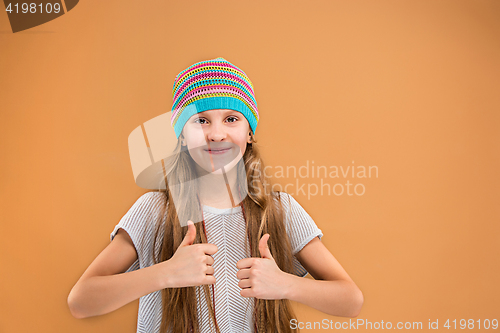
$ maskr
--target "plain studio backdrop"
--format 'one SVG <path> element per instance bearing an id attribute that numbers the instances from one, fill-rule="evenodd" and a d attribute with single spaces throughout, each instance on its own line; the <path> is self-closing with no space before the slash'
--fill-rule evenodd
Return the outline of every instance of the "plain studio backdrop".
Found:
<path id="1" fill-rule="evenodd" d="M 324 233 L 323 241 L 361 289 L 365 300 L 359 319 L 372 322 L 422 322 L 425 331 L 430 320 L 442 324 L 448 319 L 482 321 L 499 317 L 500 153 L 500 1 L 493 1 L 175 1 L 81 1 L 74 9 L 57 19 L 25 31 L 12 33 L 6 13 L 0 11 L 0 219 L 1 223 L 0 306 L 0 332 L 135 332 L 139 300 L 106 315 L 81 320 L 71 317 L 66 300 L 73 285 L 96 256 L 109 244 L 109 233 L 144 190 L 134 183 L 126 140 L 134 128 L 171 109 L 174 76 L 197 61 L 223 57 L 245 71 L 254 84 L 260 119 L 256 134 L 268 171 L 304 207 Z M 328 320 L 343 322 L 350 319 L 327 315 L 294 302 L 300 323 Z M 328 175 L 293 175 L 290 170 L 308 165 L 309 172 L 321 165 L 329 169 Z M 328 194 L 326 183 L 336 190 Z M 366 178 L 357 171 L 366 168 Z"/>

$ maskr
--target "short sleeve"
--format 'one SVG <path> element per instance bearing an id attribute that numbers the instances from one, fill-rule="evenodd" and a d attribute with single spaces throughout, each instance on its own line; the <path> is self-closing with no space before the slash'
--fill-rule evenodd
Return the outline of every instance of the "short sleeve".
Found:
<path id="1" fill-rule="evenodd" d="M 110 241 L 112 241 L 120 228 L 124 229 L 130 237 L 138 254 L 138 258 L 127 271 L 127 272 L 150 266 L 154 264 L 152 246 L 153 248 L 154 237 L 158 223 L 164 222 L 164 218 L 160 221 L 160 217 L 162 210 L 162 205 L 166 205 L 166 198 L 163 192 L 153 191 L 144 194 L 136 200 L 136 201 L 114 228 L 110 235 Z M 157 238 L 157 242 L 155 251 L 158 253 L 163 235 L 160 231 Z"/>
<path id="2" fill-rule="evenodd" d="M 309 214 L 305 210 L 295 199 L 292 195 L 284 192 L 280 192 L 281 200 L 284 210 L 284 218 L 287 231 L 291 244 L 293 256 L 294 255 L 304 248 L 308 243 L 316 237 L 322 238 L 323 234 Z M 296 270 L 296 275 L 304 277 L 303 276 L 307 275 L 307 271 L 294 256 L 293 259 L 294 266 Z"/>

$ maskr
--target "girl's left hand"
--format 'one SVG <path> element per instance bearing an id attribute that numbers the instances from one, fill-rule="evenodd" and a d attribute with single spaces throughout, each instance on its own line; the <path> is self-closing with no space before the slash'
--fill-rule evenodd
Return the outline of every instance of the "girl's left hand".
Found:
<path id="1" fill-rule="evenodd" d="M 261 239 L 259 243 L 259 248 L 262 258 L 247 258 L 237 261 L 238 272 L 236 277 L 240 280 L 238 286 L 241 288 L 240 295 L 244 297 L 255 297 L 261 299 L 282 299 L 286 298 L 287 291 L 291 284 L 290 275 L 280 270 L 270 252 L 267 242 L 269 238 L 270 234 L 265 234 Z"/>

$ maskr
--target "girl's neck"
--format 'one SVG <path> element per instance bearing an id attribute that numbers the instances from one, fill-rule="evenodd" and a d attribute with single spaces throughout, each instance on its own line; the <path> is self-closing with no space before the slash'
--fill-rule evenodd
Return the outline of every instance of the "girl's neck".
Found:
<path id="1" fill-rule="evenodd" d="M 239 198 L 238 189 L 236 183 L 236 168 L 234 168 L 227 173 L 215 174 L 208 174 L 198 179 L 198 194 L 202 204 L 208 206 L 221 209 L 229 208 L 237 206 L 239 203 L 238 196 Z"/>

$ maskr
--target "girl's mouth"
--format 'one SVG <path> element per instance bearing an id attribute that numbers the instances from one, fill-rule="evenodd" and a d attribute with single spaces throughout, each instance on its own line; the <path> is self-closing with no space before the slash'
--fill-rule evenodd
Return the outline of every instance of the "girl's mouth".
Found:
<path id="1" fill-rule="evenodd" d="M 229 151 L 232 148 L 217 149 L 213 148 L 215 149 L 203 149 L 210 154 L 223 154 Z"/>

